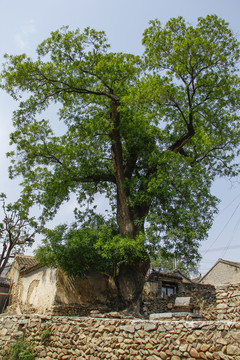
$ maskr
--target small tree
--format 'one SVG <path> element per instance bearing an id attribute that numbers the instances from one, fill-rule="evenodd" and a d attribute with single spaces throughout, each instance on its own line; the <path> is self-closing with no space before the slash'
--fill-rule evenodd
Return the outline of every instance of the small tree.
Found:
<path id="1" fill-rule="evenodd" d="M 3 219 L 0 223 L 0 275 L 1 275 L 7 264 L 10 258 L 14 257 L 15 254 L 23 251 L 26 246 L 31 246 L 34 240 L 35 235 L 38 230 L 37 222 L 35 221 L 34 217 L 29 217 L 29 208 L 24 207 L 19 200 L 13 204 L 6 204 L 6 195 L 2 193 L 0 196 L 0 200 L 2 204 L 2 214 Z"/>

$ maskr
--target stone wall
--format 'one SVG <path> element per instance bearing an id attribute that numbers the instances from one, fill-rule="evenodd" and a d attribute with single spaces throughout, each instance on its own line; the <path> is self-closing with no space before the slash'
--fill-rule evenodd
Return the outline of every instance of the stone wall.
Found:
<path id="1" fill-rule="evenodd" d="M 224 360 L 231 359 L 240 360 L 240 324 L 236 322 L 194 322 L 172 321 L 167 322 L 132 319 L 112 319 L 68 317 L 53 317 L 40 315 L 8 316 L 0 316 L 0 358 L 2 358 L 5 347 L 16 338 L 24 335 L 26 340 L 35 343 L 36 360 L 49 360 L 53 359 L 62 360 L 95 360 L 100 359 L 123 360 L 164 360 L 201 359 Z M 49 342 L 41 342 L 42 335 L 45 329 L 51 329 L 51 334 Z"/>
<path id="2" fill-rule="evenodd" d="M 192 297 L 193 301 L 193 303 L 200 307 L 200 313 L 204 315 L 205 316 L 205 320 L 213 320 L 217 319 L 216 302 L 216 290 L 214 286 L 210 285 L 199 284 L 189 283 L 185 283 L 184 286 L 183 292 L 178 295 L 181 296 L 188 296 Z"/>
<path id="3" fill-rule="evenodd" d="M 172 309 L 173 305 L 175 302 L 176 297 L 187 296 L 192 297 L 194 304 L 200 308 L 200 313 L 204 315 L 206 320 L 214 320 L 217 318 L 216 307 L 216 294 L 215 287 L 211 285 L 198 284 L 192 283 L 181 283 L 181 289 L 178 293 L 165 298 L 157 297 L 154 292 L 143 292 L 143 298 L 142 311 L 145 316 L 147 316 L 152 313 L 156 313 L 167 312 Z M 149 286 L 150 290 L 153 286 Z"/>
<path id="4" fill-rule="evenodd" d="M 216 287 L 216 305 L 217 319 L 220 320 L 229 320 L 240 321 L 240 283 L 235 284 Z"/>

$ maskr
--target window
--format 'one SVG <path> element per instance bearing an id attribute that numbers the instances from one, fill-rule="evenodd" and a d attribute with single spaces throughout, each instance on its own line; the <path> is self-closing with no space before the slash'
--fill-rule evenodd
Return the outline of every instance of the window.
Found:
<path id="1" fill-rule="evenodd" d="M 170 296 L 176 293 L 175 288 L 175 286 L 173 285 L 167 285 L 163 284 L 162 288 L 162 292 L 161 296 L 164 297 Z"/>

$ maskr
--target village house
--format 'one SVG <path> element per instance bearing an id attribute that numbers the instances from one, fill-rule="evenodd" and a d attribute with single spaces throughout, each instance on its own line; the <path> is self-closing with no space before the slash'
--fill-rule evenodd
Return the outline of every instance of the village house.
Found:
<path id="1" fill-rule="evenodd" d="M 33 256 L 16 255 L 12 264 L 7 274 L 7 277 L 11 283 L 11 292 L 10 305 L 7 310 L 8 312 L 19 313 L 34 313 L 68 315 L 88 315 L 91 310 L 98 310 L 104 312 L 114 311 L 121 309 L 121 305 L 119 301 L 116 285 L 112 277 L 102 273 L 90 272 L 78 278 L 74 278 L 66 275 L 62 270 L 40 265 Z M 141 313 L 147 316 L 152 313 L 169 311 L 177 296 L 191 296 L 196 304 L 203 309 L 211 304 L 215 301 L 215 289 L 213 285 L 197 284 L 190 279 L 178 270 L 168 273 L 164 273 L 153 271 L 147 276 L 142 295 Z"/>
<path id="2" fill-rule="evenodd" d="M 14 308 L 14 312 L 30 312 L 45 313 L 63 311 L 74 311 L 79 314 L 92 309 L 96 309 L 96 303 L 98 307 L 106 310 L 114 305 L 116 299 L 117 293 L 115 286 L 110 277 L 105 274 L 91 272 L 77 279 L 66 275 L 59 269 L 43 266 L 37 262 L 35 258 L 31 256 L 16 255 L 10 269 L 7 274 L 7 278 L 12 281 L 11 302 L 10 310 Z"/>
<path id="3" fill-rule="evenodd" d="M 240 282 L 240 263 L 224 260 L 220 258 L 216 263 L 199 281 L 200 284 L 210 284 L 216 286 L 231 284 L 234 284 Z"/>

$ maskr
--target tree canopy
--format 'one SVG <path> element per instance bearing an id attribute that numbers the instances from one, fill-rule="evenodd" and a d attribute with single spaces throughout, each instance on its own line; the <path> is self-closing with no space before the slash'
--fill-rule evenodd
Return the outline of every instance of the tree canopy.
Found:
<path id="1" fill-rule="evenodd" d="M 67 26 L 56 31 L 37 48 L 37 57 L 34 61 L 26 55 L 6 56 L 5 68 L 2 73 L 2 87 L 20 103 L 13 116 L 13 122 L 16 129 L 11 135 L 11 143 L 16 147 L 9 155 L 13 161 L 10 170 L 11 177 L 22 176 L 23 200 L 42 205 L 44 219 L 53 217 L 62 203 L 68 201 L 71 193 L 76 193 L 80 211 L 84 205 L 91 203 L 99 192 L 108 198 L 112 209 L 111 219 L 115 224 L 118 234 L 116 246 L 125 241 L 142 246 L 142 254 L 150 243 L 155 247 L 165 248 L 186 260 L 193 261 L 198 257 L 198 243 L 206 237 L 216 211 L 217 200 L 211 193 L 211 185 L 216 176 L 236 176 L 240 168 L 234 161 L 239 149 L 239 78 L 238 74 L 239 44 L 224 20 L 214 15 L 199 19 L 195 27 L 187 24 L 183 18 L 170 19 L 164 27 L 158 20 L 151 21 L 143 36 L 144 53 L 140 56 L 111 52 L 104 32 L 91 29 L 71 31 Z M 51 104 L 55 104 L 58 109 L 52 120 L 42 119 Z M 58 120 L 64 125 L 56 125 Z"/>

